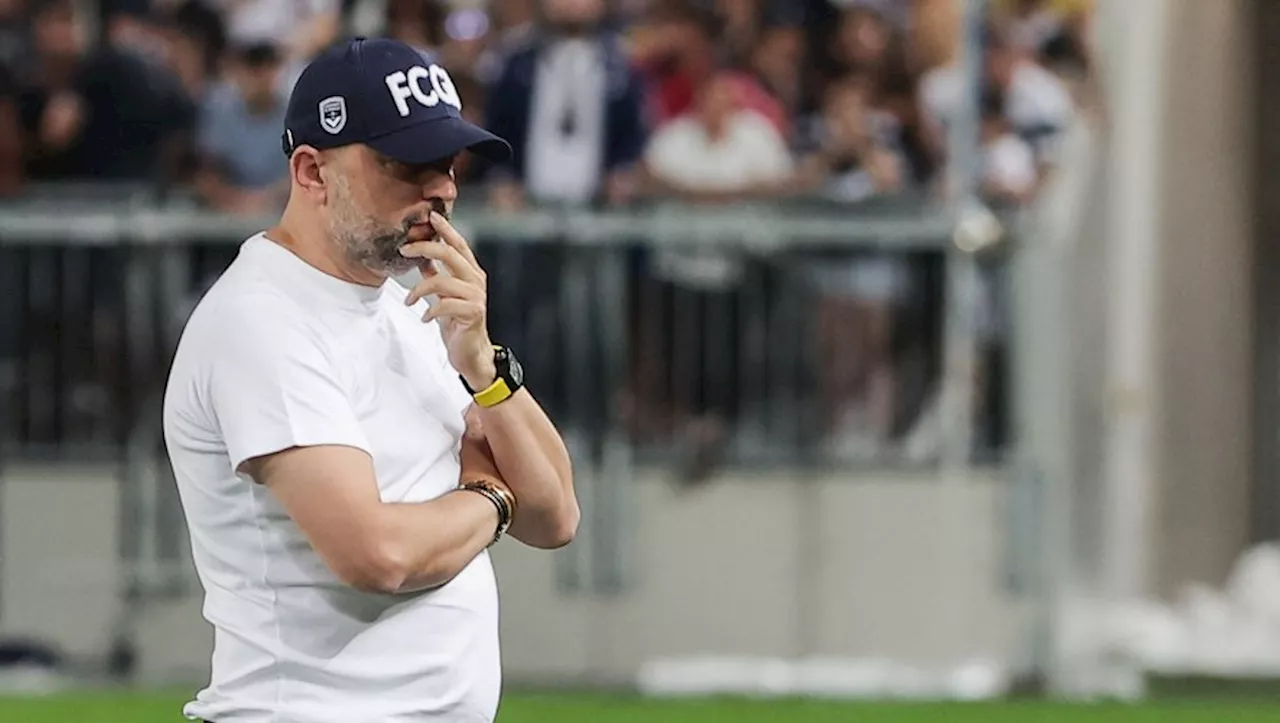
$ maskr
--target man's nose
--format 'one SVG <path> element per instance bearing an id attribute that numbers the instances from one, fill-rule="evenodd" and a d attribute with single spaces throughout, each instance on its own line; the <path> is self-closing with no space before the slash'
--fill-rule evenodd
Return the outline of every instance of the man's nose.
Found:
<path id="1" fill-rule="evenodd" d="M 458 186 L 455 179 L 452 174 L 447 175 L 443 175 L 425 184 L 423 188 L 425 198 L 430 199 L 440 199 L 450 204 L 454 203 L 458 196 Z"/>

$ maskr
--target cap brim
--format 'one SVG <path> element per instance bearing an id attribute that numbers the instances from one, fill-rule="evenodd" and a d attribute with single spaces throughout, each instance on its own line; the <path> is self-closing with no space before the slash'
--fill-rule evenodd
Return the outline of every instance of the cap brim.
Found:
<path id="1" fill-rule="evenodd" d="M 459 117 L 449 116 L 414 125 L 367 141 L 367 145 L 380 153 L 403 163 L 416 164 L 429 163 L 455 155 L 466 150 L 490 162 L 499 163 L 506 162 L 511 158 L 512 150 L 507 141 Z"/>

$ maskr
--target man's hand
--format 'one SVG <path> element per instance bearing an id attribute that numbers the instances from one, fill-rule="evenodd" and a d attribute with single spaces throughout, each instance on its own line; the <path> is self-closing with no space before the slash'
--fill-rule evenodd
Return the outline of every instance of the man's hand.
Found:
<path id="1" fill-rule="evenodd" d="M 466 239 L 439 213 L 432 212 L 430 218 L 432 226 L 444 242 L 429 241 L 408 244 L 399 249 L 403 256 L 427 260 L 421 266 L 425 278 L 406 296 L 406 305 L 411 306 L 421 299 L 435 294 L 438 299 L 424 316 L 424 321 L 439 320 L 450 363 L 474 390 L 490 386 L 496 377 L 493 346 L 487 330 L 487 275 L 479 264 Z M 432 262 L 442 263 L 447 273 L 442 273 Z"/>
<path id="2" fill-rule="evenodd" d="M 563 546 L 574 538 L 581 515 L 573 489 L 571 463 L 559 433 L 526 388 L 522 388 L 502 403 L 486 408 L 475 408 L 469 414 L 468 432 L 462 442 L 463 470 L 486 468 L 499 472 L 501 480 L 521 503 L 509 533 L 524 544 L 547 549 Z M 496 377 L 494 353 L 486 325 L 487 279 L 466 240 L 438 213 L 431 213 L 430 222 L 444 243 L 432 241 L 408 244 L 400 250 L 405 257 L 420 259 L 425 278 L 406 297 L 407 306 L 434 294 L 439 298 L 423 318 L 439 320 L 450 363 L 474 390 L 488 387 Z"/>
<path id="3" fill-rule="evenodd" d="M 465 415 L 466 425 L 460 448 L 460 482 L 484 481 L 502 487 L 510 492 L 510 488 L 502 478 L 493 456 L 493 452 L 485 436 L 481 419 L 476 407 L 470 406 Z"/>
<path id="4" fill-rule="evenodd" d="M 84 101 L 74 92 L 64 91 L 53 96 L 45 107 L 40 126 L 40 140 L 48 148 L 60 150 L 70 145 L 82 130 L 86 119 L 86 110 Z"/>

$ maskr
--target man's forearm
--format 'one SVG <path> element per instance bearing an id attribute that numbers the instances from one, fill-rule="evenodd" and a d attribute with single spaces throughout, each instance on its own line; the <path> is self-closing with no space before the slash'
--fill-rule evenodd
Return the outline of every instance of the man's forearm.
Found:
<path id="1" fill-rule="evenodd" d="M 561 436 L 545 413 L 526 389 L 522 389 L 509 399 L 491 408 L 474 407 L 474 412 L 482 427 L 484 437 L 492 451 L 494 461 L 503 480 L 511 489 L 519 503 L 519 511 L 510 533 L 527 544 L 542 547 L 558 547 L 568 543 L 575 534 L 579 519 L 579 510 L 574 490 L 570 458 Z"/>
<path id="2" fill-rule="evenodd" d="M 379 587 L 385 591 L 406 592 L 437 587 L 450 581 L 492 542 L 498 525 L 498 512 L 494 504 L 480 494 L 458 490 L 426 503 L 392 503 L 385 506 L 379 537 L 383 546 L 376 558 L 382 561 L 382 579 Z"/>

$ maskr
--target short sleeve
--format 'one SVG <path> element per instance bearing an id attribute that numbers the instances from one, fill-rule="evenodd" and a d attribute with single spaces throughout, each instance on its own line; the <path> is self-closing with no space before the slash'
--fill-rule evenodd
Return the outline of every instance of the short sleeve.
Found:
<path id="1" fill-rule="evenodd" d="M 676 119 L 661 127 L 651 140 L 645 154 L 645 161 L 653 172 L 657 175 L 664 178 L 678 178 L 680 165 L 684 155 L 682 147 L 684 134 L 683 119 Z"/>
<path id="2" fill-rule="evenodd" d="M 757 172 L 759 177 L 755 180 L 771 182 L 781 180 L 789 176 L 794 171 L 794 162 L 785 141 L 772 125 L 761 116 L 752 119 L 754 129 L 752 146 L 758 162 Z"/>
<path id="3" fill-rule="evenodd" d="M 294 447 L 325 445 L 346 445 L 372 453 L 339 374 L 318 333 L 274 314 L 264 317 L 246 313 L 231 313 L 219 321 L 229 333 L 209 362 L 209 402 L 234 470 L 247 460 Z"/>

